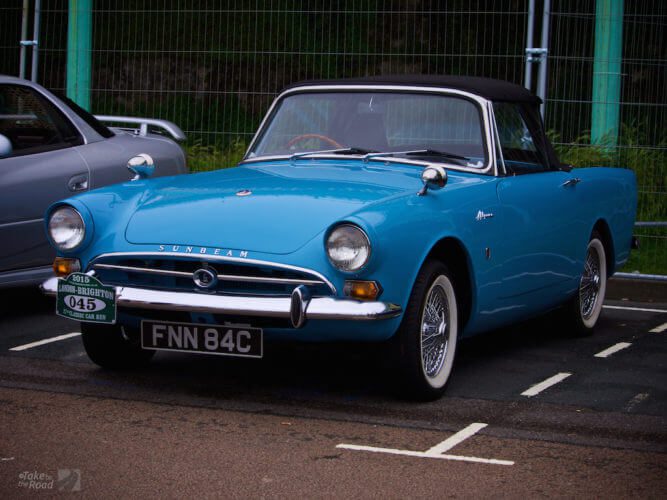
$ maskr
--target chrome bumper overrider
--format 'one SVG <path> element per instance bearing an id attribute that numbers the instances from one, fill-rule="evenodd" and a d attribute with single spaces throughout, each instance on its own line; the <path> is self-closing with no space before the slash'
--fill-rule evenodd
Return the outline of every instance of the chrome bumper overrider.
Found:
<path id="1" fill-rule="evenodd" d="M 401 307 L 394 304 L 375 301 L 367 302 L 350 299 L 339 299 L 328 297 L 316 297 L 308 299 L 308 293 L 297 292 L 301 287 L 295 290 L 291 297 L 268 297 L 213 295 L 198 293 L 163 291 L 117 286 L 115 290 L 117 306 L 124 308 L 200 312 L 218 314 L 283 318 L 290 319 L 294 327 L 300 327 L 308 320 L 379 320 L 392 318 L 401 314 Z M 57 277 L 46 280 L 40 287 L 45 295 L 55 296 L 57 291 Z"/>

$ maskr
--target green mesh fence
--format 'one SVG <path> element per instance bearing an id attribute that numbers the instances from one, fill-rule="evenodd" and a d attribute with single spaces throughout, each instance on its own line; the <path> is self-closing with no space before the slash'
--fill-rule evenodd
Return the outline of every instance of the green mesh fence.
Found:
<path id="1" fill-rule="evenodd" d="M 189 137 L 185 146 L 193 171 L 231 166 L 238 160 L 274 96 L 285 85 L 298 80 L 396 73 L 442 73 L 493 77 L 523 83 L 529 0 L 384 0 L 262 0 L 246 1 L 182 0 L 94 0 L 91 107 L 94 113 L 142 116 L 168 119 L 180 125 Z M 576 166 L 607 165 L 630 167 L 637 173 L 640 195 L 638 221 L 667 221 L 667 7 L 663 0 L 625 0 L 623 49 L 620 146 L 608 149 L 590 146 L 592 80 L 595 24 L 595 0 L 553 0 L 551 6 L 546 125 L 563 160 Z M 39 82 L 56 91 L 65 89 L 68 1 L 42 0 Z M 18 74 L 22 0 L 6 0 L 0 4 L 0 73 Z M 642 248 L 624 270 L 667 275 L 667 228 L 640 228 Z M 538 1 L 536 24 L 540 25 L 542 1 Z"/>

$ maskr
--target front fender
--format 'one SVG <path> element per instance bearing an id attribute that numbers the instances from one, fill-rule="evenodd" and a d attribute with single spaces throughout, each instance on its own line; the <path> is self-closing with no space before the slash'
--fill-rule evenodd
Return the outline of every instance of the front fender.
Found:
<path id="1" fill-rule="evenodd" d="M 470 319 L 474 318 L 479 303 L 492 299 L 486 292 L 486 286 L 498 271 L 494 260 L 486 256 L 488 247 L 492 257 L 493 242 L 502 236 L 499 219 L 494 217 L 478 220 L 477 215 L 480 210 L 487 214 L 494 214 L 498 204 L 494 177 L 468 175 L 452 190 L 449 185 L 439 191 L 429 191 L 425 196 L 409 195 L 399 199 L 369 207 L 355 214 L 353 219 L 369 232 L 373 246 L 373 260 L 366 269 L 355 277 L 378 280 L 384 289 L 382 299 L 399 304 L 405 310 L 418 273 L 435 248 L 445 239 L 456 241 L 463 250 L 471 287 L 471 302 Z M 447 265 L 449 259 L 448 255 L 439 255 Z M 461 190 L 462 184 L 467 186 Z"/>

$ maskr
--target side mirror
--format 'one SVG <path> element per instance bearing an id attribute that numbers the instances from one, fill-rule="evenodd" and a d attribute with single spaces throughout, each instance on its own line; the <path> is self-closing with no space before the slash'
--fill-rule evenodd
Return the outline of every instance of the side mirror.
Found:
<path id="1" fill-rule="evenodd" d="M 13 151 L 12 144 L 10 140 L 4 135 L 0 133 L 0 158 L 5 158 L 11 156 Z"/>
<path id="2" fill-rule="evenodd" d="M 440 190 L 447 184 L 447 174 L 444 168 L 432 165 L 427 167 L 422 171 L 421 178 L 424 187 L 418 192 L 418 196 L 422 196 L 426 194 L 428 189 L 434 190 Z"/>
<path id="3" fill-rule="evenodd" d="M 155 167 L 152 157 L 147 154 L 143 153 L 130 159 L 127 164 L 127 168 L 135 175 L 131 180 L 134 181 L 148 178 L 154 173 Z"/>

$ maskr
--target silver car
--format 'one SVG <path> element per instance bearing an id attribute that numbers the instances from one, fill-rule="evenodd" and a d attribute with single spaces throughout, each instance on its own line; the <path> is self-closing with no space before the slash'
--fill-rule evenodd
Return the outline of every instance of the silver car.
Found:
<path id="1" fill-rule="evenodd" d="M 177 141 L 186 138 L 177 126 L 167 121 L 124 117 L 95 117 L 67 99 L 58 98 L 39 85 L 22 79 L 0 75 L 0 287 L 37 284 L 50 276 L 54 253 L 47 240 L 43 225 L 43 216 L 48 206 L 56 201 L 85 191 L 131 179 L 138 168 L 155 168 L 154 176 L 182 174 L 188 171 L 183 150 L 175 141 L 163 135 L 148 132 L 149 126 L 163 129 Z M 110 122 L 138 125 L 136 129 L 108 128 L 96 118 Z"/>

